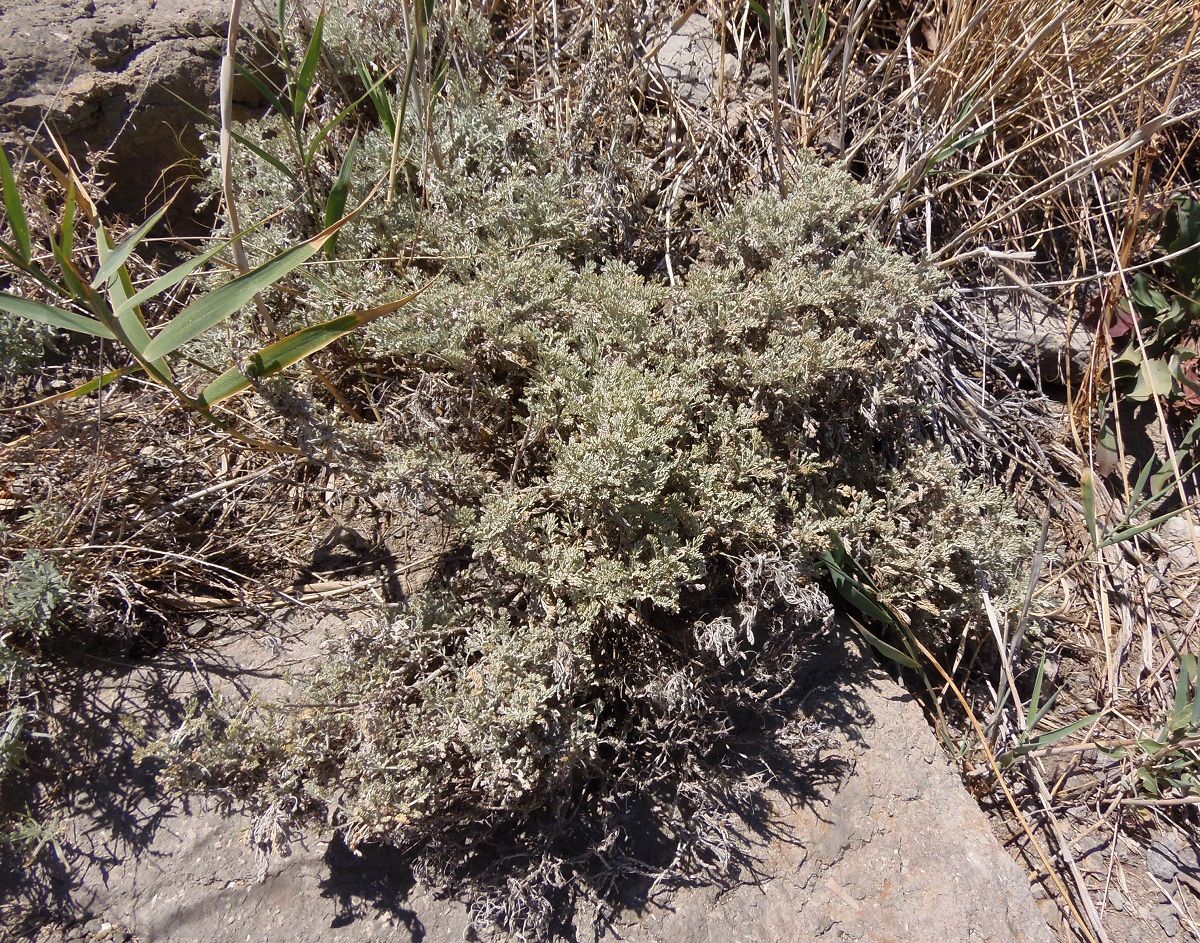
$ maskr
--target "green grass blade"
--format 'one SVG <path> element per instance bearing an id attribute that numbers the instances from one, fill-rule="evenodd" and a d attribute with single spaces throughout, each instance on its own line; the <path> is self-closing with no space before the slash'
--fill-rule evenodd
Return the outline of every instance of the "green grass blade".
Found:
<path id="1" fill-rule="evenodd" d="M 150 284 L 138 291 L 114 311 L 118 317 L 125 311 L 165 292 L 179 284 L 220 252 L 232 244 L 232 238 L 217 243 L 209 249 L 189 259 L 165 273 Z M 267 217 L 253 225 L 242 230 L 240 234 L 243 237 L 265 224 L 271 217 Z"/>
<path id="2" fill-rule="evenodd" d="M 21 261 L 27 265 L 32 261 L 32 243 L 28 220 L 20 195 L 16 179 L 4 148 L 0 146 L 0 186 L 2 184 L 3 200 L 7 216 Z"/>
<path id="3" fill-rule="evenodd" d="M 296 176 L 295 172 L 285 163 L 268 152 L 234 129 L 230 128 L 230 134 L 234 141 L 250 150 L 257 156 L 270 164 L 290 180 L 294 180 Z M 200 118 L 216 127 L 220 128 L 220 121 L 214 116 L 179 96 L 175 96 L 180 103 Z"/>
<path id="4" fill-rule="evenodd" d="M 250 388 L 254 382 L 274 375 L 315 353 L 359 327 L 357 316 L 350 314 L 303 329 L 264 348 L 246 359 L 246 371 L 236 367 L 228 369 L 205 388 L 199 398 L 201 403 L 210 407 Z"/>
<path id="5" fill-rule="evenodd" d="M 1034 730 L 1048 714 L 1054 705 L 1057 699 L 1058 692 L 1054 692 L 1046 699 L 1045 703 L 1041 705 L 1038 711 L 1030 718 L 1030 722 L 1026 728 L 1027 733 Z"/>
<path id="6" fill-rule="evenodd" d="M 1034 740 L 1022 744 L 997 758 L 1002 769 L 1007 769 L 1019 758 L 1043 748 L 1048 747 L 1096 721 L 1102 716 L 1102 712 L 1096 712 L 1056 730 L 1049 732 Z"/>
<path id="7" fill-rule="evenodd" d="M 351 188 L 353 167 L 358 144 L 358 139 L 356 134 L 349 144 L 337 177 L 331 188 L 325 211 L 325 226 L 331 226 L 344 215 Z M 328 252 L 331 257 L 336 253 L 337 233 L 328 243 Z"/>
<path id="8" fill-rule="evenodd" d="M 323 349 L 343 337 L 379 318 L 403 308 L 419 295 L 419 291 L 394 301 L 371 309 L 342 316 L 305 328 L 279 340 L 250 356 L 246 361 L 247 373 L 238 367 L 231 367 L 210 383 L 200 395 L 199 402 L 206 407 L 211 407 L 248 389 L 257 381 L 274 375 Z"/>
<path id="9" fill-rule="evenodd" d="M 1145 462 L 1136 481 L 1130 497 L 1135 501 L 1141 501 L 1146 492 L 1146 488 L 1150 481 L 1152 474 L 1154 474 L 1157 461 L 1156 457 L 1149 457 Z"/>
<path id="10" fill-rule="evenodd" d="M 1041 736 L 1031 742 L 1030 746 L 1035 749 L 1052 745 L 1091 724 L 1098 720 L 1103 712 L 1096 712 Z"/>
<path id="11" fill-rule="evenodd" d="M 279 281 L 322 249 L 329 236 L 316 238 L 287 250 L 247 273 L 204 295 L 186 307 L 157 335 L 144 352 L 147 358 L 156 360 L 176 350 L 228 318 L 260 293 Z"/>
<path id="12" fill-rule="evenodd" d="M 392 108 L 389 95 L 379 87 L 377 83 L 372 80 L 369 69 L 362 62 L 355 59 L 361 81 L 372 101 L 381 125 L 389 140 L 395 135 L 395 115 Z"/>
<path id="13" fill-rule="evenodd" d="M 32 262 L 26 263 L 21 259 L 19 250 L 0 239 L 0 252 L 6 257 L 7 261 L 38 281 L 53 293 L 59 295 L 69 294 L 62 285 L 56 283 L 36 264 Z"/>
<path id="14" fill-rule="evenodd" d="M 1192 727 L 1200 730 L 1200 665 L 1198 665 L 1196 656 L 1185 656 L 1191 659 L 1191 670 L 1194 684 L 1191 705 L 1191 715 L 1190 722 Z"/>
<path id="15" fill-rule="evenodd" d="M 139 243 L 144 239 L 149 232 L 164 216 L 169 206 L 168 202 L 141 225 L 118 246 L 110 249 L 111 241 L 105 232 L 101 239 L 102 227 L 98 227 L 97 234 L 98 250 L 103 241 L 106 250 L 99 269 L 91 283 L 92 287 L 97 289 L 108 283 L 109 279 L 123 266 Z"/>
<path id="16" fill-rule="evenodd" d="M 78 398 L 99 391 L 122 377 L 143 370 L 139 365 L 133 364 L 110 371 L 88 381 L 70 390 L 58 393 L 33 402 L 14 407 L 14 411 L 32 408 L 66 400 Z"/>
<path id="17" fill-rule="evenodd" d="M 1038 716 L 1046 659 L 1045 653 L 1040 659 L 1026 718 L 1026 730 L 1032 730 L 1036 724 L 1035 718 Z"/>
<path id="18" fill-rule="evenodd" d="M 131 346 L 135 355 L 141 356 L 152 340 L 146 330 L 140 307 L 135 305 L 124 306 L 133 295 L 132 281 L 127 268 L 123 265 L 117 265 L 106 280 L 110 310 L 118 325 L 125 342 Z M 103 270 L 119 250 L 114 249 L 111 238 L 101 223 L 97 223 L 97 249 Z M 170 368 L 164 358 L 152 363 L 151 375 L 157 374 L 168 378 L 172 376 Z"/>
<path id="19" fill-rule="evenodd" d="M 1082 503 L 1086 524 L 1094 548 L 1100 546 L 1095 496 L 1095 485 L 1091 468 L 1084 468 L 1081 479 Z"/>
<path id="20" fill-rule="evenodd" d="M 73 182 L 69 180 L 59 229 L 60 233 L 58 242 L 52 239 L 52 245 L 57 259 L 61 263 L 64 257 L 69 259 L 74 249 L 74 228 L 77 203 L 76 191 Z"/>
<path id="21" fill-rule="evenodd" d="M 835 588 L 844 600 L 869 617 L 887 625 L 893 624 L 895 620 L 891 612 L 878 603 L 872 590 L 863 583 L 851 576 L 831 552 L 821 556 L 821 561 L 829 572 Z"/>
<path id="22" fill-rule="evenodd" d="M 374 196 L 374 189 L 355 210 L 307 241 L 283 252 L 254 269 L 197 299 L 175 317 L 154 339 L 144 352 L 144 356 L 152 362 L 174 351 L 230 316 L 261 292 L 277 282 L 320 251 L 328 241 L 345 225 L 351 221 Z"/>
<path id="23" fill-rule="evenodd" d="M 887 658 L 907 668 L 915 669 L 919 667 L 917 662 L 908 655 L 878 637 L 852 616 L 847 616 L 850 620 L 867 641 L 878 651 Z"/>
<path id="24" fill-rule="evenodd" d="M 1179 668 L 1176 681 L 1176 689 L 1173 708 L 1173 724 L 1177 729 L 1186 726 L 1191 719 L 1193 711 L 1192 694 L 1193 684 L 1196 679 L 1196 657 L 1191 655 L 1181 655 Z"/>
<path id="25" fill-rule="evenodd" d="M 110 340 L 116 339 L 114 333 L 98 321 L 80 314 L 31 300 L 0 292 L 0 309 L 12 315 L 77 333 L 81 333 Z"/>
<path id="26" fill-rule="evenodd" d="M 310 93 L 314 84 L 322 50 L 322 43 L 324 20 L 324 10 L 319 13 L 295 83 L 293 95 L 293 117 L 298 123 L 301 119 Z"/>
<path id="27" fill-rule="evenodd" d="M 344 108 L 319 129 L 305 153 L 303 163 L 307 167 L 315 157 L 320 146 L 329 135 L 364 101 L 396 71 L 396 66 L 383 74 L 363 95 L 356 99 Z"/>
<path id="28" fill-rule="evenodd" d="M 254 69 L 239 60 L 234 63 L 235 72 L 249 82 L 255 89 L 268 103 L 276 113 L 286 118 L 292 117 L 291 111 L 279 97 L 278 91 L 269 81 L 265 79 Z"/>
<path id="29" fill-rule="evenodd" d="M 1140 524 L 1122 530 L 1112 534 L 1099 544 L 1100 549 L 1118 544 L 1157 527 L 1163 523 L 1187 511 L 1188 506 L 1161 515 Z"/>

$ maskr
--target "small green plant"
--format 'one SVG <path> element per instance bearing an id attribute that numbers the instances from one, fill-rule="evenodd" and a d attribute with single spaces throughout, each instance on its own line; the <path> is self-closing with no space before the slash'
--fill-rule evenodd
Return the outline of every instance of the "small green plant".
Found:
<path id="1" fill-rule="evenodd" d="M 1113 758 L 1127 760 L 1130 770 L 1123 782 L 1124 793 L 1131 797 L 1186 800 L 1200 798 L 1200 665 L 1195 654 L 1179 654 L 1179 665 L 1173 702 L 1169 713 L 1158 732 L 1151 736 L 1141 736 L 1128 746 L 1117 747 L 1106 751 Z"/>
<path id="2" fill-rule="evenodd" d="M 23 757 L 34 715 L 24 702 L 27 691 L 27 675 L 33 667 L 39 645 L 52 635 L 69 599 L 69 587 L 57 568 L 38 551 L 30 551 L 10 564 L 0 581 L 0 747 L 0 779 L 17 769 Z"/>
<path id="3" fill-rule="evenodd" d="M 317 235 L 290 246 L 258 266 L 196 297 L 151 336 L 147 327 L 142 305 L 155 301 L 198 272 L 229 244 L 221 242 L 185 260 L 136 291 L 127 264 L 131 256 L 168 210 L 161 207 L 117 245 L 109 235 L 92 200 L 64 155 L 65 172 L 47 165 L 63 183 L 65 194 L 57 231 L 44 234 L 50 249 L 48 261 L 35 252 L 35 242 L 11 164 L 5 155 L 0 160 L 4 199 L 13 241 L 0 243 L 4 260 L 58 299 L 57 305 L 0 291 L 0 312 L 60 330 L 119 343 L 132 361 L 52 398 L 63 399 L 90 394 L 131 373 L 142 372 L 175 395 L 179 402 L 221 426 L 228 425 L 211 411 L 214 406 L 324 349 L 331 343 L 406 305 L 411 296 L 309 325 L 248 354 L 206 383 L 197 395 L 186 392 L 169 361 L 184 346 L 223 322 L 321 251 L 355 215 L 340 216 Z M 75 251 L 76 213 L 83 213 L 95 232 L 94 271 L 85 273 L 85 253 Z M 53 260 L 57 274 L 47 263 Z"/>
<path id="4" fill-rule="evenodd" d="M 1046 657 L 1044 653 L 1039 661 L 1029 702 L 1025 711 L 1021 731 L 1013 748 L 998 758 L 1000 768 L 1006 768 L 1022 757 L 1045 749 L 1085 728 L 1096 724 L 1102 718 L 1102 712 L 1093 713 L 1048 731 L 1038 731 L 1058 699 L 1058 689 L 1043 699 L 1043 690 L 1045 679 Z"/>
<path id="5" fill-rule="evenodd" d="M 1117 321 L 1107 331 L 1114 340 L 1124 339 L 1124 346 L 1115 359 L 1114 367 L 1119 396 L 1142 402 L 1157 395 L 1187 415 L 1200 410 L 1200 306 L 1200 202 L 1185 196 L 1176 196 L 1164 214 L 1158 244 L 1164 258 L 1147 270 L 1133 274 L 1129 297 L 1119 305 Z"/>

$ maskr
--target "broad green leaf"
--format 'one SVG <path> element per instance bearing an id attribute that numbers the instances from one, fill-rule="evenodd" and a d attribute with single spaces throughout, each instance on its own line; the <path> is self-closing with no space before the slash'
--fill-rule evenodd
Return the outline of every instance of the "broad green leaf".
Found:
<path id="1" fill-rule="evenodd" d="M 298 119 L 303 111 L 314 83 L 322 49 L 323 39 L 324 11 L 322 10 L 316 19 L 312 36 L 309 43 L 297 77 L 293 102 L 294 114 Z"/>
<path id="2" fill-rule="evenodd" d="M 1167 308 L 1169 303 L 1165 295 L 1160 291 L 1152 287 L 1145 275 L 1139 274 L 1134 277 L 1130 292 L 1133 301 L 1142 309 L 1157 313 Z"/>
<path id="3" fill-rule="evenodd" d="M 1128 395 L 1132 400 L 1143 401 L 1149 400 L 1156 396 L 1165 396 L 1170 393 L 1173 383 L 1169 362 L 1166 358 L 1149 358 L 1142 363 L 1134 389 Z"/>
<path id="4" fill-rule="evenodd" d="M 172 352 L 228 318 L 260 293 L 279 281 L 322 249 L 325 244 L 350 217 L 346 218 L 306 242 L 286 250 L 267 262 L 195 300 L 181 312 L 157 335 L 144 352 L 147 359 L 156 360 Z"/>
<path id="5" fill-rule="evenodd" d="M 1194 690 L 1191 705 L 1191 710 L 1190 723 L 1193 728 L 1200 730 L 1200 665 L 1198 665 L 1196 656 L 1188 656 L 1191 660 L 1191 668 L 1194 685 Z"/>
<path id="6" fill-rule="evenodd" d="M 1169 337 L 1177 333 L 1184 328 L 1192 318 L 1191 306 L 1185 307 L 1178 298 L 1173 298 L 1165 309 L 1160 311 L 1157 318 L 1158 326 L 1157 337 Z"/>
<path id="7" fill-rule="evenodd" d="M 1085 520 L 1093 546 L 1099 546 L 1099 537 L 1095 495 L 1095 486 L 1092 469 L 1084 467 L 1081 478 L 1082 503 Z"/>
<path id="8" fill-rule="evenodd" d="M 136 247 L 162 218 L 169 207 L 169 201 L 141 225 L 116 248 L 111 248 L 111 239 L 104 233 L 104 239 L 101 238 L 102 226 L 97 227 L 97 243 L 99 249 L 101 242 L 105 244 L 105 252 L 100 267 L 91 283 L 92 287 L 98 289 L 109 281 L 117 270 L 123 266 Z"/>
<path id="9" fill-rule="evenodd" d="M 850 620 L 869 643 L 878 651 L 887 658 L 905 667 L 912 669 L 918 669 L 918 664 L 911 657 L 883 640 L 870 631 L 852 616 L 847 616 Z"/>
<path id="10" fill-rule="evenodd" d="M 419 291 L 394 301 L 371 309 L 342 316 L 300 330 L 269 345 L 246 359 L 246 371 L 238 367 L 231 367 L 210 383 L 200 395 L 199 402 L 209 408 L 250 388 L 254 382 L 272 376 L 310 356 L 343 337 L 379 318 L 405 307 L 421 293 Z"/>
<path id="11" fill-rule="evenodd" d="M 349 144 L 337 177 L 332 185 L 325 209 L 325 226 L 331 226 L 344 215 L 350 192 L 354 162 L 359 141 L 355 134 Z M 336 255 L 337 234 L 328 243 L 327 249 L 330 257 Z"/>
<path id="12" fill-rule="evenodd" d="M 1169 263 L 1180 281 L 1186 286 L 1195 287 L 1200 280 L 1200 202 L 1185 196 L 1175 198 L 1164 222 L 1161 243 L 1166 253 L 1182 253 Z"/>
<path id="13" fill-rule="evenodd" d="M 115 339 L 114 333 L 97 320 L 74 312 L 55 307 L 39 302 L 0 292 L 0 309 L 10 314 L 63 329 L 111 340 Z"/>
<path id="14" fill-rule="evenodd" d="M 2 187 L 5 210 L 21 262 L 29 264 L 32 258 L 32 241 L 28 222 L 15 177 L 4 148 L 0 146 L 0 183 Z"/>

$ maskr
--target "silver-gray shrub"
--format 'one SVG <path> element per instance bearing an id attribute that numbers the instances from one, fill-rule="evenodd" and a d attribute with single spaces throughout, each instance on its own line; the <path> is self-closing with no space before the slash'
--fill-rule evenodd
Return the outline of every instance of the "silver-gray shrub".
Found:
<path id="1" fill-rule="evenodd" d="M 926 434 L 931 409 L 921 318 L 937 286 L 923 266 L 882 246 L 863 219 L 871 196 L 844 171 L 809 162 L 791 182 L 791 197 L 748 196 L 726 215 L 704 221 L 674 285 L 615 259 L 587 174 L 565 176 L 553 136 L 492 93 L 459 84 L 438 100 L 447 120 L 433 122 L 440 164 L 389 205 L 379 199 L 349 228 L 339 250 L 346 258 L 394 257 L 418 243 L 420 258 L 405 272 L 389 261 L 332 264 L 315 272 L 288 304 L 297 320 L 396 295 L 438 273 L 439 278 L 404 314 L 374 323 L 356 354 L 370 363 L 386 420 L 370 432 L 375 452 L 365 468 L 377 497 L 440 519 L 451 540 L 436 574 L 397 617 L 381 618 L 335 642 L 305 701 L 318 706 L 263 722 L 214 711 L 196 718 L 167 749 L 173 777 L 239 795 L 270 816 L 333 823 L 352 843 L 379 838 L 411 850 L 425 880 L 468 889 L 478 917 L 536 936 L 547 931 L 546 895 L 575 888 L 603 862 L 637 871 L 620 809 L 650 808 L 671 851 L 656 872 L 720 870 L 734 861 L 731 821 L 752 795 L 756 772 L 732 745 L 748 726 L 770 730 L 811 640 L 833 616 L 819 560 L 835 533 L 873 577 L 883 599 L 910 614 L 916 629 L 936 645 L 958 637 L 981 619 L 980 573 L 998 595 L 1009 589 L 1027 548 L 1025 533 L 1002 493 L 963 472 Z M 294 186 L 246 155 L 240 188 L 251 212 L 266 216 Z M 286 245 L 306 224 L 301 208 L 254 234 L 256 252 Z M 362 179 L 385 171 L 391 144 L 375 129 L 362 136 Z M 246 131 L 268 150 L 281 138 L 267 124 Z M 517 849 L 497 872 L 498 847 Z"/>

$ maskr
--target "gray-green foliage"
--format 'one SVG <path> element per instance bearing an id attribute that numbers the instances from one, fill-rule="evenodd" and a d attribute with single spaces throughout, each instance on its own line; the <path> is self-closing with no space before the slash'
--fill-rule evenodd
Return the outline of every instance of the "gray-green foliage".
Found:
<path id="1" fill-rule="evenodd" d="M 43 362 L 46 350 L 53 340 L 53 331 L 48 327 L 12 318 L 1 318 L 0 323 L 0 388 L 15 382 L 19 378 L 33 373 Z"/>
<path id="2" fill-rule="evenodd" d="M 338 251 L 346 257 L 393 256 L 416 244 L 420 276 L 380 261 L 334 265 L 313 272 L 296 305 L 302 311 L 384 296 L 436 272 L 442 276 L 411 309 L 370 327 L 360 353 L 372 362 L 388 417 L 374 436 L 386 455 L 372 471 L 377 488 L 442 519 L 454 539 L 437 576 L 396 617 L 372 623 L 335 644 L 301 715 L 259 723 L 216 715 L 199 718 L 168 749 L 177 778 L 230 787 L 271 813 L 334 820 L 354 840 L 376 836 L 419 850 L 424 874 L 474 882 L 481 913 L 541 933 L 546 914 L 529 903 L 577 873 L 549 838 L 562 816 L 595 833 L 606 855 L 621 857 L 619 830 L 604 826 L 618 801 L 646 795 L 665 820 L 681 867 L 700 867 L 722 858 L 723 817 L 743 775 L 727 749 L 738 718 L 770 716 L 813 632 L 832 616 L 818 560 L 836 532 L 872 575 L 883 598 L 912 616 L 918 630 L 936 642 L 967 629 L 980 614 L 979 572 L 1002 594 L 1026 551 L 1022 530 L 1000 492 L 969 478 L 922 434 L 930 411 L 922 364 L 920 316 L 934 289 L 924 269 L 880 245 L 861 217 L 870 195 L 844 172 L 808 164 L 792 183 L 793 197 L 755 196 L 702 227 L 696 259 L 673 286 L 604 256 L 602 215 L 588 210 L 587 181 L 556 173 L 552 139 L 494 96 L 463 86 L 447 90 L 434 125 L 439 162 L 411 173 L 393 205 L 378 200 L 348 229 Z M 525 884 L 472 871 L 472 848 L 516 833 L 524 844 Z M 250 163 L 242 188 L 251 207 L 265 215 L 284 185 L 267 165 Z M 367 180 L 384 169 L 391 143 L 370 130 L 362 138 L 362 173 Z M 255 234 L 258 245 L 292 240 L 300 211 Z"/>
<path id="3" fill-rule="evenodd" d="M 70 595 L 67 583 L 54 565 L 37 551 L 30 551 L 10 564 L 0 580 L 0 712 L 0 775 L 12 770 L 19 761 L 24 748 L 26 730 L 31 714 L 23 702 L 25 674 L 29 669 L 33 652 L 39 643 L 50 636 Z"/>

